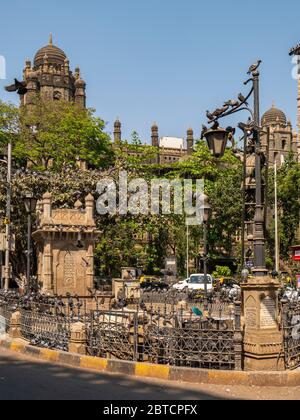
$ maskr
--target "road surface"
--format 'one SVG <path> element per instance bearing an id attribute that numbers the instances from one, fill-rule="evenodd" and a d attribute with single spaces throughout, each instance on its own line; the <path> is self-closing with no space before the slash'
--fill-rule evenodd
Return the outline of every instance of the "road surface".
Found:
<path id="1" fill-rule="evenodd" d="M 256 399 L 261 400 L 280 399 L 287 400 L 300 399 L 300 388 L 257 388 L 253 387 L 198 385 L 184 384 L 155 380 L 145 380 L 119 375 L 95 372 L 38 361 L 32 358 L 14 353 L 0 348 L 0 400 L 124 400 L 170 400 L 204 400 L 227 399 Z"/>

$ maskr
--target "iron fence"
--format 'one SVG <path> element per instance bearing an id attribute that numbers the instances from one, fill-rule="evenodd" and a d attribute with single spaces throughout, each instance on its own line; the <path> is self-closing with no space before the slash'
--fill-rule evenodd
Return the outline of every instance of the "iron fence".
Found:
<path id="1" fill-rule="evenodd" d="M 84 321 L 86 314 L 86 308 L 82 309 L 84 305 L 78 297 L 71 297 L 69 294 L 66 298 L 58 297 L 30 296 L 25 298 L 20 306 L 20 323 L 21 333 L 24 338 L 29 341 L 31 345 L 40 347 L 65 351 L 69 351 L 69 343 L 71 336 L 71 324 L 77 322 Z"/>
<path id="2" fill-rule="evenodd" d="M 291 302 L 283 301 L 282 304 L 282 323 L 283 331 L 284 353 L 285 366 L 287 370 L 292 370 L 296 369 L 300 367 L 300 302 L 298 301 Z"/>
<path id="3" fill-rule="evenodd" d="M 69 347 L 69 342 L 71 334 L 71 318 L 62 314 L 55 314 L 50 312 L 44 313 L 36 309 L 27 310 L 25 309 L 21 309 L 21 331 L 23 338 L 29 341 L 31 345 L 45 348 L 61 350 L 62 351 L 68 351 Z"/>
<path id="4" fill-rule="evenodd" d="M 2 333 L 6 333 L 9 331 L 10 327 L 11 319 L 13 312 L 13 310 L 9 304 L 5 303 L 0 303 L 0 334 Z"/>
<path id="5" fill-rule="evenodd" d="M 17 293 L 12 291 L 1 291 L 0 296 L 0 333 L 5 333 L 9 332 L 12 315 L 12 314 L 17 310 L 19 301 L 19 297 Z"/>
<path id="6" fill-rule="evenodd" d="M 92 356 L 153 363 L 158 364 L 197 368 L 232 370 L 241 370 L 242 338 L 240 319 L 240 304 L 236 304 L 233 317 L 224 315 L 220 317 L 204 317 L 202 313 L 197 315 L 188 309 L 178 309 L 171 313 L 151 310 L 92 312 L 90 319 L 86 326 L 87 334 L 87 353 Z"/>

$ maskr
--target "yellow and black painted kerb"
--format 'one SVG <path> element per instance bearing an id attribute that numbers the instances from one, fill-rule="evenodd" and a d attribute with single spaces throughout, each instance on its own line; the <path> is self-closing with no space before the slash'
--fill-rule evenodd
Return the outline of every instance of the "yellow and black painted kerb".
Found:
<path id="1" fill-rule="evenodd" d="M 101 372 L 114 373 L 121 374 L 143 378 L 153 378 L 157 379 L 198 384 L 202 384 L 225 385 L 229 386 L 237 385 L 256 386 L 289 387 L 300 386 L 300 371 L 287 372 L 252 372 L 220 371 L 184 368 L 160 365 L 154 365 L 145 363 L 131 362 L 116 360 L 110 360 L 87 356 L 83 356 L 59 351 L 40 348 L 31 346 L 20 340 L 14 341 L 4 339 L 0 340 L 0 347 L 39 359 L 48 362 L 66 365 L 71 367 L 94 370 Z"/>

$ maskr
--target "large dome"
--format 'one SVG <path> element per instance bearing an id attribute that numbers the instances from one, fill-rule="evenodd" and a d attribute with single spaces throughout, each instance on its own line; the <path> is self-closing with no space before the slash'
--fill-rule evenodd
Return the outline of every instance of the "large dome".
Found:
<path id="1" fill-rule="evenodd" d="M 272 108 L 265 113 L 262 118 L 262 125 L 264 126 L 275 125 L 279 124 L 280 125 L 286 126 L 287 124 L 287 118 L 284 112 L 278 109 L 273 105 Z"/>
<path id="2" fill-rule="evenodd" d="M 63 65 L 67 57 L 63 50 L 53 45 L 52 41 L 52 37 L 50 37 L 50 40 L 48 45 L 40 49 L 36 54 L 34 60 L 34 64 L 37 68 L 38 67 L 43 64 L 43 60 L 45 56 L 46 55 L 47 55 L 49 64 L 56 65 Z"/>

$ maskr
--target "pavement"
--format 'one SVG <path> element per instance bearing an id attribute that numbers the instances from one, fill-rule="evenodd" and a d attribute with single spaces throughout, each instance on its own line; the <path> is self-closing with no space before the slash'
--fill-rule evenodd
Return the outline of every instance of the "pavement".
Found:
<path id="1" fill-rule="evenodd" d="M 278 388 L 235 386 L 196 385 L 184 383 L 176 383 L 162 380 L 146 379 L 140 379 L 119 374 L 99 373 L 84 369 L 74 368 L 36 360 L 31 357 L 15 353 L 9 350 L 0 349 L 0 400 L 106 400 L 115 401 L 120 400 L 124 401 L 133 400 L 139 401 L 148 400 L 170 401 L 181 400 L 220 400 L 224 399 L 237 400 L 300 400 L 300 387 Z"/>

